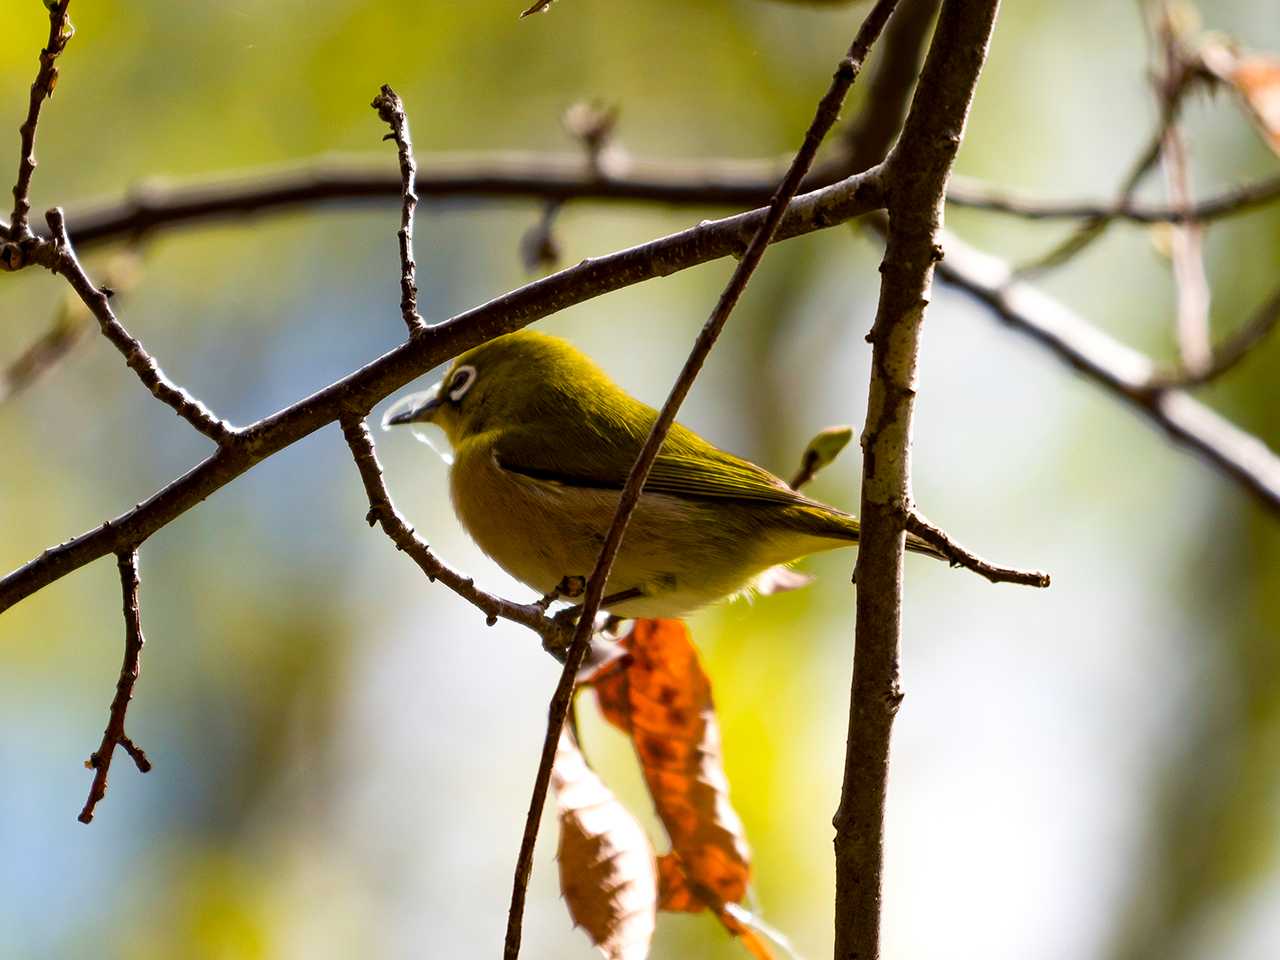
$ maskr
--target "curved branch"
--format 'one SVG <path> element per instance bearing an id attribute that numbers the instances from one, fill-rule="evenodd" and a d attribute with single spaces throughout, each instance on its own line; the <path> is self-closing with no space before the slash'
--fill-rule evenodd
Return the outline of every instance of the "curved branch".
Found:
<path id="1" fill-rule="evenodd" d="M 621 288 L 730 255 L 741 255 L 765 218 L 766 210 L 758 209 L 720 220 L 708 221 L 678 233 L 582 263 L 526 285 L 436 325 L 328 387 L 239 431 L 235 440 L 131 510 L 61 545 L 51 548 L 0 580 L 0 611 L 93 560 L 142 541 L 269 456 L 353 410 L 368 409 L 395 390 L 458 353 L 501 334 L 514 331 L 559 310 Z M 792 200 L 778 228 L 775 241 L 833 226 L 881 207 L 882 194 L 879 167 Z"/>
<path id="2" fill-rule="evenodd" d="M 674 206 L 741 207 L 766 204 L 786 167 L 777 159 L 664 161 L 623 158 L 595 175 L 581 154 L 501 152 L 497 153 L 448 153 L 425 156 L 415 184 L 419 200 L 492 199 L 577 200 L 660 203 Z M 82 250 L 109 242 L 240 217 L 278 213 L 297 208 L 401 198 L 403 183 L 397 171 L 363 162 L 328 160 L 264 169 L 206 180 L 175 184 L 156 179 L 142 182 L 123 199 L 71 210 L 66 216 L 77 247 Z M 955 177 L 948 191 L 948 204 L 1031 219 L 1088 220 L 1103 217 L 1140 223 L 1210 221 L 1244 213 L 1280 199 L 1280 176 L 1225 191 L 1185 209 L 1154 205 L 1047 200 L 992 187 L 979 181 Z M 843 157 L 816 166 L 801 186 L 808 191 L 828 186 L 848 176 L 852 165 Z"/>

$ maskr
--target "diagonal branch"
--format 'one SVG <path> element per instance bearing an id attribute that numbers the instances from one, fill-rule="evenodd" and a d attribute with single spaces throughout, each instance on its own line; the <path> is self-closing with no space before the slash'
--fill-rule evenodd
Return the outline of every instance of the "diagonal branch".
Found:
<path id="1" fill-rule="evenodd" d="M 52 96 L 58 77 L 56 61 L 75 32 L 66 13 L 70 0 L 46 0 L 50 24 L 48 40 L 39 57 L 40 66 L 31 87 L 26 118 L 20 128 L 20 153 L 17 177 L 13 190 L 14 206 L 8 230 L 8 238 L 15 243 L 30 237 L 29 215 L 31 206 L 29 196 L 32 179 L 37 165 L 35 157 L 35 140 L 40 114 L 44 101 Z M 7 263 L 12 255 L 7 250 L 4 258 Z"/>
<path id="2" fill-rule="evenodd" d="M 410 335 L 420 333 L 426 325 L 417 308 L 416 266 L 413 254 L 414 216 L 418 198 L 415 192 L 416 166 L 407 118 L 402 101 L 389 85 L 384 84 L 371 104 L 382 120 L 390 125 L 392 131 L 385 139 L 392 139 L 396 142 L 401 179 L 402 212 L 401 227 L 398 234 L 401 269 L 401 311 Z"/>
<path id="3" fill-rule="evenodd" d="M 928 522 L 922 515 L 915 511 L 909 511 L 905 517 L 905 528 L 941 551 L 952 565 L 966 568 L 981 575 L 993 583 L 1005 582 L 1042 588 L 1050 586 L 1050 575 L 1040 571 L 1027 571 L 992 564 L 973 554 L 955 542 L 941 529 Z"/>
<path id="4" fill-rule="evenodd" d="M 1148 389 L 1153 392 L 1204 385 L 1219 378 L 1232 370 L 1269 336 L 1280 323 L 1280 288 L 1277 288 L 1243 325 L 1213 348 L 1206 362 L 1198 368 L 1187 365 L 1169 372 L 1152 374 L 1148 381 Z"/>
<path id="5" fill-rule="evenodd" d="M 1013 328 L 1032 337 L 1081 374 L 1126 401 L 1179 444 L 1195 452 L 1254 496 L 1274 513 L 1280 511 L 1280 458 L 1262 442 L 1180 390 L 1163 387 L 1149 358 L 1119 342 L 1031 284 L 1016 280 L 1008 264 L 974 249 L 950 234 L 944 238 L 946 257 L 939 266 L 939 274 L 947 282 L 973 295 Z"/>
<path id="6" fill-rule="evenodd" d="M 40 242 L 33 250 L 33 262 L 39 262 L 52 272 L 64 277 L 97 320 L 103 335 L 122 355 L 128 365 L 152 394 L 168 406 L 197 431 L 223 447 L 236 437 L 235 429 L 213 414 L 199 401 L 169 379 L 142 345 L 120 324 L 110 306 L 110 292 L 94 285 L 79 262 L 67 233 L 64 215 L 60 208 L 54 208 L 45 215 L 54 239 Z"/>
<path id="7" fill-rule="evenodd" d="M 536 604 L 519 604 L 488 593 L 476 587 L 473 580 L 454 570 L 435 557 L 427 543 L 415 533 L 396 508 L 383 479 L 382 471 L 371 436 L 363 418 L 343 418 L 342 429 L 363 483 L 370 506 L 366 519 L 371 526 L 378 524 L 399 550 L 408 554 L 432 582 L 439 581 L 486 615 L 486 622 L 492 626 L 500 617 L 523 625 L 541 636 L 545 644 L 562 647 L 567 630 L 562 623 L 546 616 Z"/>
<path id="8" fill-rule="evenodd" d="M 863 22 L 818 106 L 790 167 L 709 318 L 704 325 L 635 462 L 620 495 L 618 506 L 587 584 L 578 622 L 549 710 L 549 720 L 516 867 L 504 951 L 505 960 L 516 960 L 519 953 L 524 905 L 536 839 L 556 748 L 572 698 L 576 677 L 587 654 L 595 617 L 600 607 L 612 565 L 651 468 L 680 407 L 780 225 L 825 136 L 837 120 L 846 95 L 857 78 L 867 54 L 899 0 L 878 0 Z"/>
<path id="9" fill-rule="evenodd" d="M 127 735 L 125 724 L 126 716 L 140 670 L 140 656 L 144 641 L 140 621 L 139 591 L 140 583 L 137 566 L 137 551 L 131 548 L 118 554 L 118 564 L 122 591 L 125 628 L 125 649 L 120 673 L 101 744 L 85 763 L 94 774 L 88 798 L 78 818 L 85 825 L 92 821 L 97 805 L 105 796 L 109 772 L 116 747 L 120 746 L 127 752 L 141 773 L 149 772 L 152 765 L 144 752 Z"/>
<path id="10" fill-rule="evenodd" d="M 330 386 L 240 430 L 236 439 L 135 507 L 96 528 L 48 550 L 0 580 L 0 611 L 99 557 L 141 541 L 265 459 L 352 410 L 367 409 L 433 367 L 486 340 L 513 331 L 564 308 L 621 288 L 744 251 L 767 214 L 759 209 L 714 221 L 705 221 L 692 228 L 574 266 L 535 281 L 432 327 Z M 775 241 L 838 225 L 880 207 L 882 196 L 879 167 L 791 200 L 774 236 Z"/>

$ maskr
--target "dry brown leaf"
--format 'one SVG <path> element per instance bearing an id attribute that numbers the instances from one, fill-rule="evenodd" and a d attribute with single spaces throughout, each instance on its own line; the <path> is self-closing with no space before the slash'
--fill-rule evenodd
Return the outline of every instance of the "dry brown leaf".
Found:
<path id="1" fill-rule="evenodd" d="M 1220 79 L 1232 86 L 1244 102 L 1255 124 L 1273 151 L 1280 155 L 1280 58 L 1264 54 L 1245 54 L 1235 51 L 1226 44 L 1215 41 L 1205 45 L 1201 52 L 1201 59 L 1207 69 Z"/>
<path id="2" fill-rule="evenodd" d="M 656 921 L 657 883 L 652 847 L 641 826 L 588 766 L 569 729 L 562 733 L 552 769 L 552 783 L 556 792 L 560 834 L 557 856 L 562 893 L 574 923 L 583 927 L 595 946 L 610 960 L 643 960 L 647 957 Z"/>
<path id="3" fill-rule="evenodd" d="M 723 904 L 740 902 L 746 894 L 750 876 L 750 856 L 741 822 L 728 802 L 728 783 L 722 767 L 719 733 L 708 679 L 703 671 L 685 623 L 677 620 L 636 620 L 632 633 L 621 642 L 633 658 L 627 669 L 614 671 L 595 682 L 597 694 L 605 718 L 630 734 L 658 814 L 671 838 L 672 852 L 659 859 L 660 909 L 693 912 L 709 907 L 719 915 Z"/>

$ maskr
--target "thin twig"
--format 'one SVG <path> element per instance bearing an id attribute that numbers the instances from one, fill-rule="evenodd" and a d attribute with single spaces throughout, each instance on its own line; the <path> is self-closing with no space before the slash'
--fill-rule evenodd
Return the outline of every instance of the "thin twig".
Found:
<path id="1" fill-rule="evenodd" d="M 1072 259 L 1095 242 L 1118 217 L 1114 211 L 1127 208 L 1142 181 L 1158 162 L 1169 131 L 1176 123 L 1185 97 L 1198 73 L 1185 69 L 1170 78 L 1160 102 L 1160 109 L 1156 128 L 1143 150 L 1134 161 L 1122 183 L 1110 212 L 1104 212 L 1082 224 L 1062 242 L 1046 253 L 1018 267 L 1016 272 L 1022 279 L 1037 276 Z"/>
<path id="2" fill-rule="evenodd" d="M 1212 349 L 1210 356 L 1201 368 L 1184 367 L 1170 371 L 1153 373 L 1147 382 L 1147 389 L 1153 392 L 1200 386 L 1216 380 L 1232 370 L 1269 336 L 1280 323 L 1280 288 L 1277 288 L 1243 325 Z"/>
<path id="3" fill-rule="evenodd" d="M 69 289 L 65 294 L 56 316 L 47 331 L 33 342 L 0 373 L 0 405 L 10 401 L 63 361 L 94 327 L 92 314 L 74 291 Z M 103 267 L 104 286 L 114 292 L 113 299 L 135 287 L 141 274 L 141 259 L 136 248 L 129 246 L 112 256 Z"/>
<path id="4" fill-rule="evenodd" d="M 13 190 L 14 206 L 7 234 L 11 241 L 18 242 L 30 236 L 29 216 L 31 207 L 29 195 L 32 180 L 37 164 L 35 156 L 35 140 L 41 109 L 45 100 L 53 95 L 58 76 L 56 61 L 75 32 L 66 14 L 70 0 L 62 0 L 47 4 L 50 24 L 47 43 L 40 53 L 38 73 L 31 87 L 26 118 L 20 128 L 20 153 L 17 177 Z"/>
<path id="5" fill-rule="evenodd" d="M 39 262 L 52 272 L 64 277 L 97 320 L 103 335 L 123 356 L 127 364 L 155 397 L 168 406 L 198 432 L 223 447 L 234 440 L 237 434 L 234 428 L 219 418 L 188 392 L 171 381 L 137 339 L 131 336 L 116 318 L 110 304 L 109 292 L 94 285 L 79 262 L 67 233 L 64 215 L 60 208 L 54 208 L 45 215 L 54 241 L 44 241 L 32 252 L 33 262 Z"/>
<path id="6" fill-rule="evenodd" d="M 342 429 L 363 483 L 370 506 L 366 519 L 371 526 L 379 524 L 398 549 L 408 554 L 432 582 L 439 581 L 486 615 L 486 622 L 492 626 L 501 618 L 523 625 L 541 636 L 545 644 L 563 646 L 568 631 L 562 623 L 544 615 L 536 604 L 519 604 L 488 593 L 476 587 L 473 580 L 452 569 L 437 558 L 395 507 L 385 483 L 372 438 L 362 417 L 342 419 Z"/>
<path id="7" fill-rule="evenodd" d="M 85 314 L 67 312 L 53 322 L 47 331 L 29 345 L 0 372 L 0 404 L 6 403 L 41 377 L 68 355 L 74 346 L 81 341 L 92 328 Z"/>
<path id="8" fill-rule="evenodd" d="M 1185 210 L 1193 205 L 1187 139 L 1177 117 L 1176 102 L 1185 86 L 1190 69 L 1167 0 L 1158 0 L 1150 6 L 1152 23 L 1149 30 L 1156 64 L 1153 87 L 1160 104 L 1172 104 L 1161 111 L 1172 116 L 1161 142 L 1160 157 L 1170 203 Z M 1203 226 L 1193 219 L 1171 226 L 1170 254 L 1177 299 L 1174 329 L 1181 364 L 1188 369 L 1203 369 L 1211 360 L 1210 322 L 1210 291 L 1203 258 Z"/>
<path id="9" fill-rule="evenodd" d="M 1205 223 L 1246 213 L 1280 199 L 1280 175 L 1228 189 L 1215 196 L 1186 207 L 1138 204 L 1133 201 L 1106 203 L 1049 200 L 1021 195 L 1013 191 L 992 187 L 967 178 L 954 177 L 946 198 L 950 205 L 1036 220 L 1121 220 L 1140 224 L 1197 222 Z"/>
<path id="10" fill-rule="evenodd" d="M 0 611 L 95 559 L 144 539 L 268 457 L 353 410 L 368 409 L 418 376 L 467 349 L 575 304 L 653 278 L 744 251 L 767 214 L 760 209 L 713 221 L 612 254 L 588 260 L 528 284 L 432 327 L 326 388 L 240 430 L 236 439 L 129 511 L 95 529 L 48 550 L 0 580 Z M 882 195 L 878 168 L 793 199 L 774 236 L 775 241 L 840 224 L 880 207 Z"/>
<path id="11" fill-rule="evenodd" d="M 765 218 L 758 228 L 693 346 L 626 480 L 611 524 L 588 582 L 579 620 L 549 710 L 548 724 L 515 872 L 504 951 L 504 960 L 516 960 L 519 953 L 524 905 L 539 824 L 546 797 L 555 751 L 571 700 L 576 677 L 589 648 L 590 637 L 616 554 L 651 468 L 682 403 L 772 239 L 827 133 L 837 120 L 846 95 L 856 79 L 868 52 L 899 0 L 878 0 L 863 22 L 818 106 L 789 170 L 774 195 Z"/>
<path id="12" fill-rule="evenodd" d="M 391 128 L 392 132 L 383 139 L 392 139 L 396 142 L 401 179 L 402 215 L 398 234 L 401 269 L 401 312 L 410 336 L 420 333 L 426 325 L 417 308 L 416 266 L 413 251 L 414 218 L 418 197 L 415 191 L 417 170 L 407 117 L 402 101 L 389 85 L 383 84 L 378 95 L 374 98 L 371 105 Z"/>
<path id="13" fill-rule="evenodd" d="M 116 746 L 124 747 L 141 773 L 149 772 L 152 766 L 144 751 L 129 738 L 126 731 L 126 716 L 140 670 L 141 651 L 145 643 L 140 622 L 138 559 L 136 549 L 128 549 L 118 554 L 118 565 L 122 592 L 125 629 L 125 648 L 120 672 L 101 744 L 84 765 L 95 772 L 88 797 L 78 817 L 80 822 L 87 824 L 92 821 L 97 805 L 105 796 L 110 769 Z"/>
<path id="14" fill-rule="evenodd" d="M 994 584 L 1004 582 L 1043 588 L 1050 586 L 1050 575 L 1040 571 L 1025 571 L 1014 568 L 994 565 L 971 553 L 952 540 L 944 531 L 930 523 L 916 511 L 908 512 L 905 518 L 906 529 L 932 545 L 945 554 L 952 566 L 963 567 L 981 575 Z"/>
<path id="15" fill-rule="evenodd" d="M 1210 290 L 1203 258 L 1203 226 L 1191 218 L 1183 223 L 1171 225 L 1171 244 L 1170 253 L 1177 297 L 1175 330 L 1180 359 L 1185 367 L 1198 369 L 1207 366 L 1211 357 L 1211 345 L 1209 328 Z M 1185 210 L 1193 205 L 1187 166 L 1187 150 L 1185 138 L 1180 126 L 1172 125 L 1166 135 L 1162 155 L 1162 162 L 1171 201 Z"/>

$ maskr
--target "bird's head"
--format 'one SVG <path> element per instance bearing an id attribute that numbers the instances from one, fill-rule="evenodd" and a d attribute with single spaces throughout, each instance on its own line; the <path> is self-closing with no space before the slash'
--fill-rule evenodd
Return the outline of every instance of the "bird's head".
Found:
<path id="1" fill-rule="evenodd" d="M 442 428 L 454 448 L 472 436 L 488 431 L 530 423 L 551 409 L 562 409 L 575 393 L 574 387 L 604 376 L 592 361 L 564 340 L 532 331 L 520 331 L 491 340 L 456 357 L 441 380 L 429 389 L 403 397 L 388 410 L 382 421 L 384 427 L 403 424 L 432 423 Z"/>

